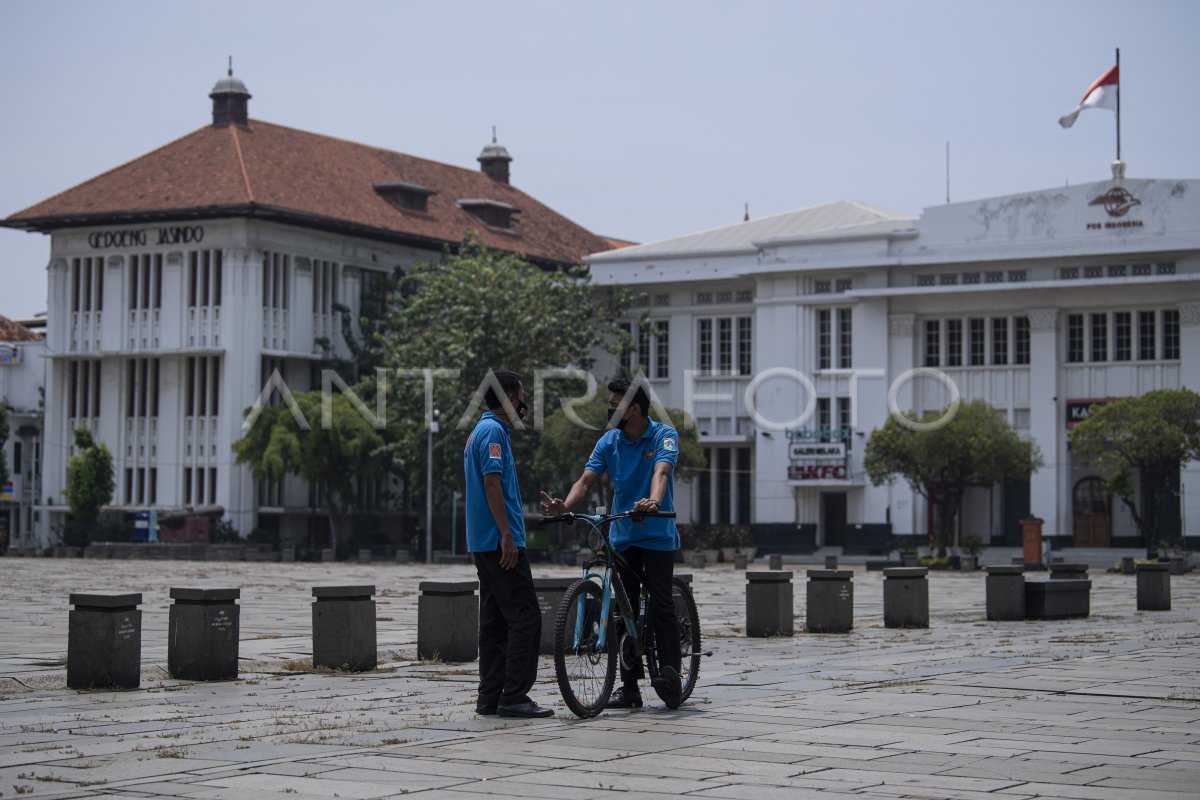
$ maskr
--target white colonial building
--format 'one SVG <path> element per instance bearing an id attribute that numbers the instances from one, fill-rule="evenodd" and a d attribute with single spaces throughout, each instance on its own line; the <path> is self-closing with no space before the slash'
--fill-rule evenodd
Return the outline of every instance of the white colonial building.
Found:
<path id="1" fill-rule="evenodd" d="M 843 201 L 588 257 L 595 281 L 633 286 L 642 292 L 644 323 L 631 328 L 638 344 L 625 366 L 641 365 L 666 405 L 691 409 L 709 456 L 709 471 L 680 496 L 681 510 L 697 522 L 751 522 L 759 539 L 804 548 L 830 543 L 863 550 L 882 532 L 919 536 L 931 529 L 931 510 L 906 484 L 873 487 L 862 462 L 865 438 L 887 418 L 889 388 L 899 409 L 922 412 L 944 407 L 950 398 L 944 375 L 966 401 L 980 397 L 1003 411 L 1014 429 L 1038 442 L 1046 464 L 1031 479 L 968 494 L 960 527 L 996 544 L 1019 542 L 1019 519 L 1030 514 L 1044 518 L 1044 535 L 1059 544 L 1085 546 L 1136 545 L 1137 530 L 1124 506 L 1106 496 L 1094 473 L 1073 458 L 1066 442 L 1069 426 L 1095 404 L 1160 388 L 1200 388 L 1200 181 L 1118 179 L 929 208 L 917 219 Z M 1182 470 L 1176 501 L 1164 509 L 1164 533 L 1200 535 L 1200 464 Z"/>
<path id="2" fill-rule="evenodd" d="M 419 261 L 435 259 L 473 231 L 485 245 L 520 254 L 548 269 L 580 264 L 584 254 L 603 250 L 610 244 L 509 184 L 510 155 L 493 140 L 478 157 L 481 169 L 466 169 L 249 118 L 247 87 L 230 73 L 212 89 L 212 124 L 3 220 L 5 226 L 50 234 L 44 453 L 41 481 L 39 547 L 54 544 L 52 532 L 66 517 L 63 493 L 74 428 L 85 425 L 114 451 L 117 482 L 114 510 L 223 516 L 244 536 L 256 528 L 279 533 L 283 544 L 303 541 L 311 507 L 310 487 L 290 478 L 280 484 L 256 483 L 247 467 L 235 463 L 232 444 L 242 436 L 243 414 L 276 370 L 293 391 L 320 386 L 316 371 L 327 354 L 323 341 L 344 358 L 341 306 L 355 321 L 374 281 Z M 390 541 L 408 542 L 407 532 L 391 526 Z"/>
<path id="3" fill-rule="evenodd" d="M 0 445 L 0 452 L 6 463 L 8 479 L 0 488 L 0 555 L 7 551 L 32 552 L 37 549 L 36 527 L 39 520 L 36 509 L 39 483 L 42 441 L 42 392 L 46 362 L 44 358 L 45 343 L 39 335 L 25 326 L 0 316 L 0 399 L 7 408 L 8 437 Z"/>

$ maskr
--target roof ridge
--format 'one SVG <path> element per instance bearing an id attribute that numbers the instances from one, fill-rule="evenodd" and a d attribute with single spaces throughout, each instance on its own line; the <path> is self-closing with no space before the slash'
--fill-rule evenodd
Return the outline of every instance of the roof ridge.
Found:
<path id="1" fill-rule="evenodd" d="M 401 156 L 432 165 L 439 168 L 450 168 L 474 176 L 487 176 L 479 170 L 420 156 L 405 152 L 328 134 L 305 130 L 289 126 L 262 120 L 251 119 L 250 122 L 287 131 L 309 137 L 313 137 L 338 142 L 373 151 L 380 154 Z M 519 188 L 511 184 L 502 184 L 492 181 L 498 187 L 504 187 L 510 190 L 517 192 L 526 197 L 531 197 Z"/>
<path id="2" fill-rule="evenodd" d="M 241 172 L 246 190 L 248 202 L 254 204 L 254 195 L 251 183 L 246 166 L 244 157 L 237 131 L 237 125 L 229 125 L 230 128 Z"/>

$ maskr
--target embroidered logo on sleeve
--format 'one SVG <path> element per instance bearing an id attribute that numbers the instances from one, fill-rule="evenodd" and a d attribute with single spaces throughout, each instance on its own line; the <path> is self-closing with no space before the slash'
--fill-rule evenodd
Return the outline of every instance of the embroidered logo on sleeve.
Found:
<path id="1" fill-rule="evenodd" d="M 671 452 L 675 452 L 677 449 L 676 440 L 671 438 L 667 438 L 662 441 L 662 446 L 664 450 Z"/>
<path id="2" fill-rule="evenodd" d="M 489 444 L 489 457 L 492 459 L 499 459 L 502 457 L 501 446 L 500 444 Z"/>

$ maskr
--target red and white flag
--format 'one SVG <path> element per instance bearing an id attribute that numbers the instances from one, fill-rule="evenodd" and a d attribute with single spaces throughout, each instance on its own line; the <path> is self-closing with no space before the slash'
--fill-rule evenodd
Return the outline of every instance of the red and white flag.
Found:
<path id="1" fill-rule="evenodd" d="M 1089 86 L 1077 108 L 1059 119 L 1059 123 L 1064 129 L 1072 126 L 1081 111 L 1088 108 L 1105 108 L 1114 111 L 1117 107 L 1117 93 L 1119 66 L 1113 66 Z"/>

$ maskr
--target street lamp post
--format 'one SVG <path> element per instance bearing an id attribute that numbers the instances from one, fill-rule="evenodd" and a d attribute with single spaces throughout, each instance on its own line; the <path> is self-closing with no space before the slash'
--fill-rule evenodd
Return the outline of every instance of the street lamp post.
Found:
<path id="1" fill-rule="evenodd" d="M 438 432 L 439 428 L 438 419 L 439 413 L 437 409 L 433 409 L 430 422 L 427 431 L 427 474 L 426 497 L 426 563 L 431 565 L 433 561 L 432 548 L 432 525 L 433 515 L 432 510 L 433 450 L 433 434 Z"/>

